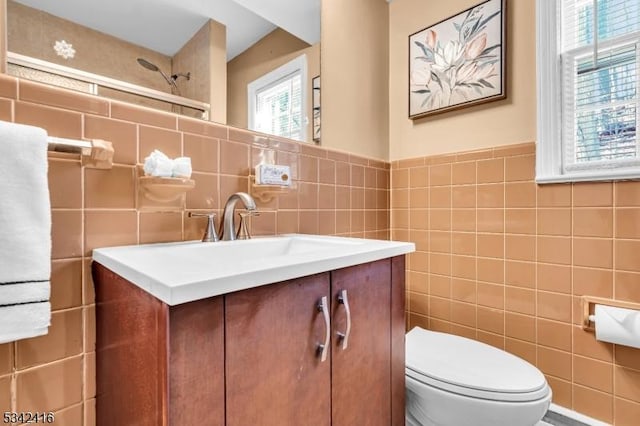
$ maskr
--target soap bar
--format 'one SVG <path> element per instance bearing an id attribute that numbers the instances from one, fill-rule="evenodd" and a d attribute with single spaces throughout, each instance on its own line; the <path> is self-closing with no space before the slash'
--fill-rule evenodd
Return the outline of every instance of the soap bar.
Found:
<path id="1" fill-rule="evenodd" d="M 256 184 L 263 185 L 268 185 L 291 186 L 290 167 L 285 165 L 259 164 L 261 165 L 256 166 Z"/>

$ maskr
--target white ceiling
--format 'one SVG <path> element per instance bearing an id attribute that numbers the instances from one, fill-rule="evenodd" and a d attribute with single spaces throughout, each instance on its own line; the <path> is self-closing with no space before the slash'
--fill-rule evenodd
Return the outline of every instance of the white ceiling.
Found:
<path id="1" fill-rule="evenodd" d="M 187 42 L 208 19 L 213 19 L 227 26 L 227 60 L 231 59 L 245 50 L 278 26 L 310 44 L 314 44 L 320 41 L 320 0 L 61 0 L 53 1 L 31 0 L 15 0 L 20 3 L 35 8 L 144 47 L 172 56 Z"/>

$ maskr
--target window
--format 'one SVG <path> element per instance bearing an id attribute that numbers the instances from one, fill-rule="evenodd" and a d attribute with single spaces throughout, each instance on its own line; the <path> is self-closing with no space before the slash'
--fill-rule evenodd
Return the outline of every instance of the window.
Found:
<path id="1" fill-rule="evenodd" d="M 637 135 L 637 125 L 640 120 L 640 0 L 537 0 L 538 132 L 536 180 L 541 183 L 552 182 L 640 178 L 640 140 Z"/>
<path id="2" fill-rule="evenodd" d="M 306 55 L 302 55 L 248 84 L 248 103 L 249 129 L 257 131 L 302 141 L 306 140 L 307 119 L 304 113 L 306 104 L 306 88 L 307 84 Z"/>

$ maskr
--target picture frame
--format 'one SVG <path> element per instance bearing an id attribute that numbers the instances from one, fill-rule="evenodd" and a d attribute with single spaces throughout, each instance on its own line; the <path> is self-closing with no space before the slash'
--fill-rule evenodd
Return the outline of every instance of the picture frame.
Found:
<path id="1" fill-rule="evenodd" d="M 318 75 L 312 79 L 312 118 L 313 116 L 312 131 L 313 136 L 312 138 L 314 142 L 319 143 L 321 138 L 321 101 L 320 94 L 321 96 L 320 83 L 320 76 Z"/>
<path id="2" fill-rule="evenodd" d="M 408 36 L 409 46 L 409 103 L 408 114 L 410 119 L 416 119 L 506 98 L 506 0 L 487 0 L 472 7 L 412 34 Z"/>

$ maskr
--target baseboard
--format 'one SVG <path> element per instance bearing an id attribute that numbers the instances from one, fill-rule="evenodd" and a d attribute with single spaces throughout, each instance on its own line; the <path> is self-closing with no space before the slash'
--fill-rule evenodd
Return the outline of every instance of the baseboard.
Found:
<path id="1" fill-rule="evenodd" d="M 543 421 L 555 426 L 610 426 L 610 424 L 602 422 L 577 412 L 552 403 L 549 408 L 543 419 Z"/>

